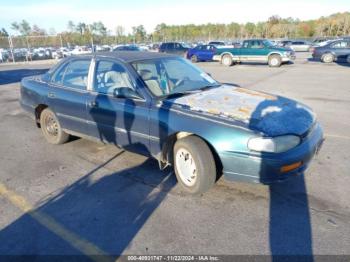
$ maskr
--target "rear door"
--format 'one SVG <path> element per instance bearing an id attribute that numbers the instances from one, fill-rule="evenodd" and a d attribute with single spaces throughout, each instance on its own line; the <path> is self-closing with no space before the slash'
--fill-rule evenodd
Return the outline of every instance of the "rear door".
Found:
<path id="1" fill-rule="evenodd" d="M 48 102 L 50 106 L 56 114 L 61 124 L 63 129 L 67 129 L 78 133 L 87 134 L 86 111 L 86 103 L 88 96 L 87 86 L 90 63 L 91 63 L 91 58 L 81 58 L 77 59 L 74 59 L 69 62 L 62 65 L 56 71 L 53 75 L 50 82 L 50 89 L 48 95 Z"/>
<path id="2" fill-rule="evenodd" d="M 205 60 L 208 60 L 206 61 L 212 60 L 213 57 L 216 52 L 216 47 L 212 45 L 207 45 L 206 47 Z"/>
<path id="3" fill-rule="evenodd" d="M 237 51 L 241 61 L 245 61 L 249 58 L 251 49 L 250 51 L 249 45 L 250 41 L 244 41 L 241 48 L 240 48 L 236 50 L 233 51 Z"/>
<path id="4" fill-rule="evenodd" d="M 202 46 L 198 46 L 196 49 L 196 54 L 199 60 L 205 60 L 205 51 L 206 45 L 200 45 Z"/>
<path id="5" fill-rule="evenodd" d="M 264 46 L 263 41 L 259 40 L 251 40 L 249 42 L 247 50 L 245 52 L 247 56 L 247 61 L 258 62 L 263 62 L 267 61 L 267 56 L 269 52 L 269 50 Z"/>

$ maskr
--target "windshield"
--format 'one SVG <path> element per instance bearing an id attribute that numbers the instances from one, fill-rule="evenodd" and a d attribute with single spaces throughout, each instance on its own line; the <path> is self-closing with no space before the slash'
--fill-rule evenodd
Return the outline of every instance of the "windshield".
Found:
<path id="1" fill-rule="evenodd" d="M 202 89 L 218 86 L 220 84 L 206 73 L 183 58 L 180 57 L 176 58 L 162 58 L 133 62 L 132 65 L 153 94 L 158 97 L 166 97 L 173 94 L 183 94 L 198 91 Z"/>
<path id="2" fill-rule="evenodd" d="M 191 48 L 191 46 L 190 45 L 186 43 L 182 43 L 182 46 L 185 48 Z"/>
<path id="3" fill-rule="evenodd" d="M 271 41 L 267 40 L 264 40 L 263 43 L 266 47 L 273 47 L 274 45 Z"/>

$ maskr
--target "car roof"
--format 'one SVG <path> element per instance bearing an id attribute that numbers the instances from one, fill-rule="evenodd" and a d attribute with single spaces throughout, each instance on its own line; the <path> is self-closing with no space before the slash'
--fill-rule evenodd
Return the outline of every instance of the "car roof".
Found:
<path id="1" fill-rule="evenodd" d="M 173 58 L 178 57 L 180 56 L 155 52 L 137 51 L 116 51 L 110 52 L 106 51 L 108 52 L 99 52 L 92 54 L 96 57 L 104 58 L 115 58 L 127 63 L 136 61 L 152 59 L 165 58 Z M 75 57 L 84 56 L 86 55 L 84 55 L 79 55 Z M 85 56 L 91 56 L 91 54 L 89 54 Z"/>

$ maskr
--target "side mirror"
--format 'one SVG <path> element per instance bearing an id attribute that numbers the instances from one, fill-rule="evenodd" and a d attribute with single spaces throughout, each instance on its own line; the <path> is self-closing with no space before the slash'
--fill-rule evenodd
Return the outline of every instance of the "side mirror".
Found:
<path id="1" fill-rule="evenodd" d="M 132 89 L 128 87 L 118 87 L 120 88 L 115 88 L 113 92 L 114 97 L 118 98 L 133 99 L 142 99 L 142 98 L 137 92 Z"/>

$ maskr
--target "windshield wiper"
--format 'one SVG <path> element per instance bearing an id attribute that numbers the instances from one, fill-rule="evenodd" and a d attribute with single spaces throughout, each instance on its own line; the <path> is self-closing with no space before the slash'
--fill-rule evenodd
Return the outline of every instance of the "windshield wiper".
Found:
<path id="1" fill-rule="evenodd" d="M 202 91 L 207 90 L 211 88 L 213 88 L 221 86 L 221 84 L 214 84 L 210 85 L 207 85 L 200 88 L 198 89 Z"/>
<path id="2" fill-rule="evenodd" d="M 160 98 L 165 99 L 180 97 L 186 95 L 197 93 L 202 91 L 221 86 L 221 84 L 213 84 L 211 85 L 204 86 L 202 87 L 197 89 L 184 91 L 180 92 L 171 93 L 163 96 Z"/>
<path id="3" fill-rule="evenodd" d="M 161 97 L 162 99 L 166 99 L 180 97 L 182 96 L 191 94 L 196 93 L 202 91 L 199 89 L 195 90 L 190 90 L 181 92 L 177 92 L 168 94 Z"/>

